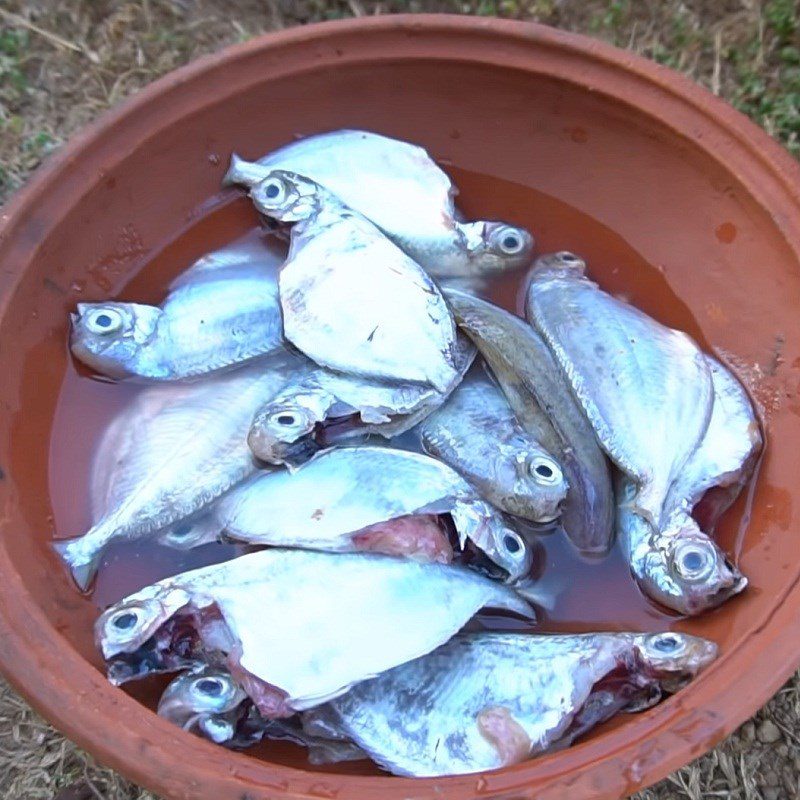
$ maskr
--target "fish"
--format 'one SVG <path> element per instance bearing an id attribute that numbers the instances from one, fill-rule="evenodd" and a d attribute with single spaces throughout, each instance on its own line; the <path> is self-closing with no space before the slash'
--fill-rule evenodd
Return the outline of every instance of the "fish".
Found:
<path id="1" fill-rule="evenodd" d="M 418 430 L 422 447 L 425 452 L 449 465 L 467 480 L 487 500 L 502 511 L 539 523 L 551 522 L 559 516 L 561 504 L 567 494 L 567 482 L 556 459 L 520 426 L 503 393 L 484 371 L 477 371 L 461 383 L 445 404 L 420 423 Z"/>
<path id="2" fill-rule="evenodd" d="M 685 509 L 676 509 L 660 528 L 656 528 L 649 519 L 635 510 L 635 499 L 639 487 L 635 480 L 621 473 L 617 477 L 617 527 L 621 546 L 630 566 L 633 576 L 642 592 L 652 600 L 683 615 L 695 616 L 715 608 L 747 588 L 747 579 L 712 539 L 699 526 Z"/>
<path id="3" fill-rule="evenodd" d="M 532 271 L 525 301 L 526 317 L 546 342 L 606 453 L 621 471 L 635 480 L 639 489 L 633 501 L 634 509 L 658 529 L 661 525 L 667 493 L 708 429 L 714 398 L 711 374 L 703 353 L 687 334 L 666 327 L 629 304 L 606 293 L 586 276 L 586 261 L 571 253 L 562 252 L 538 258 Z"/>
<path id="4" fill-rule="evenodd" d="M 309 363 L 302 369 L 298 369 L 286 387 L 260 409 L 254 419 L 248 437 L 249 446 L 256 457 L 270 464 L 297 466 L 324 447 L 375 434 L 388 439 L 404 433 L 444 402 L 472 364 L 476 351 L 467 336 L 458 336 L 456 343 L 456 375 L 443 393 L 422 384 L 372 380 L 350 375 L 343 375 Z"/>
<path id="5" fill-rule="evenodd" d="M 684 633 L 595 633 L 564 635 L 530 635 L 510 633 L 461 634 L 431 653 L 361 683 L 323 707 L 306 712 L 302 725 L 309 734 L 319 730 L 339 732 L 351 740 L 383 768 L 399 776 L 428 777 L 475 773 L 506 767 L 566 745 L 619 712 L 636 712 L 656 704 L 663 694 L 677 691 L 716 658 L 717 646 L 711 641 Z"/>
<path id="6" fill-rule="evenodd" d="M 702 501 L 702 528 L 710 533 L 721 515 L 731 506 L 751 477 L 763 448 L 764 442 L 757 416 L 746 390 L 732 373 L 715 358 L 705 355 L 712 379 L 714 398 L 711 416 L 705 435 L 670 488 L 665 505 L 667 516 L 675 515 L 679 510 L 685 515 L 692 514 Z"/>
<path id="7" fill-rule="evenodd" d="M 145 587 L 108 608 L 95 622 L 95 641 L 106 663 L 108 679 L 114 686 L 155 673 L 171 672 L 203 666 L 226 667 L 265 718 L 283 718 L 335 698 L 359 682 L 433 650 L 456 633 L 480 608 L 491 607 L 535 619 L 533 608 L 512 589 L 464 568 L 366 553 L 329 553 L 271 548 L 171 577 Z"/>
<path id="8" fill-rule="evenodd" d="M 562 506 L 561 522 L 568 539 L 584 554 L 601 554 L 607 552 L 613 542 L 614 530 L 614 503 L 609 466 L 592 429 L 575 399 L 554 358 L 538 334 L 523 320 L 488 302 L 462 292 L 446 289 L 446 296 L 460 327 L 473 341 L 490 368 L 522 428 L 558 461 L 569 488 Z"/>
<path id="9" fill-rule="evenodd" d="M 146 381 L 175 381 L 189 379 L 231 368 L 282 349 L 282 326 L 275 259 L 261 242 L 240 241 L 199 260 L 174 282 L 160 307 L 120 302 L 78 303 L 76 314 L 72 314 L 71 351 L 75 357 L 101 374 L 114 379 L 136 379 Z"/>
<path id="10" fill-rule="evenodd" d="M 343 205 L 339 199 L 317 184 L 294 173 L 274 169 L 248 192 L 256 209 L 268 218 L 291 225 L 289 254 L 279 273 L 279 292 L 285 339 L 315 362 L 329 369 L 373 379 L 422 383 L 443 393 L 456 377 L 455 352 L 456 330 L 452 315 L 439 289 L 425 271 L 364 217 Z"/>
<path id="11" fill-rule="evenodd" d="M 455 187 L 424 149 L 419 146 L 366 131 L 341 130 L 305 138 L 287 145 L 252 163 L 233 154 L 223 183 L 251 188 L 277 168 L 303 175 L 319 184 L 341 199 L 344 204 L 363 215 L 434 277 L 468 277 L 491 275 L 527 266 L 532 260 L 535 243 L 532 235 L 525 229 L 507 222 L 493 221 L 462 222 L 454 205 Z"/>
<path id="12" fill-rule="evenodd" d="M 462 550 L 469 540 L 496 565 L 502 568 L 512 582 L 531 572 L 531 553 L 522 537 L 503 522 L 502 518 L 460 475 L 444 463 L 423 454 L 381 446 L 367 445 L 335 448 L 323 452 L 293 472 L 281 470 L 252 477 L 244 489 L 224 496 L 215 506 L 214 516 L 226 539 L 249 544 L 343 552 L 372 550 L 395 555 L 410 555 L 449 563 L 453 554 L 446 535 L 436 523 L 425 516 L 451 515 Z"/>
<path id="13" fill-rule="evenodd" d="M 77 585 L 84 590 L 90 587 L 104 550 L 113 541 L 130 541 L 159 536 L 164 528 L 194 515 L 215 498 L 256 472 L 259 466 L 247 446 L 246 436 L 256 410 L 285 383 L 294 366 L 288 354 L 195 383 L 155 385 L 145 388 L 109 427 L 99 448 L 103 465 L 94 469 L 91 491 L 97 509 L 105 504 L 106 512 L 83 536 L 55 542 L 54 547 L 69 568 Z M 103 484 L 103 472 L 114 478 Z"/>
<path id="14" fill-rule="evenodd" d="M 185 730 L 230 748 L 245 748 L 264 739 L 289 741 L 309 749 L 309 763 L 321 764 L 369 758 L 360 748 L 345 740 L 311 735 L 304 732 L 299 718 L 271 720 L 263 718 L 242 688 L 237 685 L 230 672 L 224 669 L 204 666 L 181 674 L 173 679 L 161 695 L 157 711 L 159 715 Z"/>

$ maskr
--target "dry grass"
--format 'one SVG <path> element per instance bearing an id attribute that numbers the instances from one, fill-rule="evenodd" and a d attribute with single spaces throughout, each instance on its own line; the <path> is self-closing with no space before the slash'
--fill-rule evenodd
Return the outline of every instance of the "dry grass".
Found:
<path id="1" fill-rule="evenodd" d="M 0 202 L 16 189 L 47 154 L 107 108 L 160 75 L 196 57 L 267 30 L 334 17 L 402 11 L 445 11 L 526 18 L 598 36 L 679 69 L 748 113 L 795 153 L 800 153 L 800 7 L 797 0 L 638 0 L 264 0 L 141 0 L 134 2 L 95 0 L 63 0 L 59 3 L 0 0 Z M 639 796 L 639 800 L 700 800 L 705 797 L 735 800 L 787 800 L 800 797 L 800 677 L 795 676 L 762 711 L 717 749 Z M 77 780 L 88 783 L 87 796 L 110 800 L 154 800 L 152 796 L 101 767 L 48 726 L 0 682 L 0 798 L 50 798 Z"/>

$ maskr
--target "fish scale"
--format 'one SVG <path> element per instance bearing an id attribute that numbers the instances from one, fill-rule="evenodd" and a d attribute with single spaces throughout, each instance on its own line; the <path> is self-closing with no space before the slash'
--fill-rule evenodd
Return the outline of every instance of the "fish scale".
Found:
<path id="1" fill-rule="evenodd" d="M 502 392 L 487 376 L 476 370 L 465 378 L 448 401 L 420 424 L 419 431 L 423 450 L 448 464 L 479 490 L 481 494 L 503 511 L 537 522 L 549 522 L 559 515 L 559 507 L 567 492 L 567 485 L 559 466 L 551 454 L 521 427 Z M 547 468 L 551 473 L 547 479 L 537 476 L 535 466 Z"/>
<path id="2" fill-rule="evenodd" d="M 175 387 L 151 387 L 138 396 L 131 408 L 121 412 L 135 430 L 126 450 L 117 455 L 123 459 L 127 476 L 116 470 L 120 483 L 119 489 L 99 493 L 116 501 L 86 534 L 75 539 L 56 543 L 56 547 L 72 571 L 77 583 L 84 589 L 90 583 L 103 550 L 112 540 L 133 540 L 150 536 L 173 522 L 191 515 L 258 469 L 246 443 L 246 435 L 256 409 L 283 385 L 292 366 L 292 358 L 287 358 L 268 359 L 262 363 L 199 383 Z M 158 398 L 152 406 L 147 399 L 152 397 Z M 99 478 L 94 485 L 101 486 Z"/>
<path id="3" fill-rule="evenodd" d="M 417 777 L 473 773 L 503 767 L 571 741 L 574 736 L 629 704 L 629 699 L 621 696 L 617 703 L 607 704 L 586 721 L 578 716 L 605 677 L 616 670 L 626 669 L 630 686 L 655 689 L 646 698 L 636 693 L 632 710 L 641 710 L 657 700 L 661 689 L 670 690 L 672 682 L 696 674 L 714 659 L 717 647 L 705 640 L 682 634 L 649 635 L 622 633 L 542 636 L 492 633 L 461 634 L 434 652 L 360 684 L 324 708 L 307 713 L 304 726 L 313 732 L 316 718 L 349 738 L 393 774 Z M 487 714 L 501 721 L 498 741 L 487 735 Z M 657 641 L 679 649 L 671 656 L 657 652 Z"/>
<path id="4" fill-rule="evenodd" d="M 664 502 L 669 488 L 705 433 L 713 407 L 713 391 L 710 374 L 702 353 L 686 334 L 664 327 L 640 311 L 602 291 L 584 276 L 583 269 L 551 267 L 544 259 L 534 268 L 526 299 L 526 316 L 546 341 L 592 425 L 603 448 L 620 469 L 637 480 L 640 486 L 635 505 L 656 527 L 660 524 Z"/>

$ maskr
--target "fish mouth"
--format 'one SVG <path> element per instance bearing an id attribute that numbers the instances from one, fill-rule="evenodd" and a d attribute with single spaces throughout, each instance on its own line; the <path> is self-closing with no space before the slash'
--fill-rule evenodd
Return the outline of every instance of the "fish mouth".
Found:
<path id="1" fill-rule="evenodd" d="M 461 551 L 459 562 L 463 565 L 493 580 L 500 582 L 507 583 L 511 581 L 510 573 L 505 569 L 496 563 L 470 539 L 467 539 Z"/>
<path id="2" fill-rule="evenodd" d="M 135 651 L 128 653 L 120 653 L 107 660 L 106 665 L 108 679 L 114 686 L 119 686 L 129 681 L 140 679 L 149 675 L 174 672 L 196 667 L 198 663 L 197 659 L 184 656 L 176 652 L 163 651 L 158 648 L 155 639 L 151 639 Z"/>
<path id="3" fill-rule="evenodd" d="M 201 637 L 191 616 L 184 616 L 171 619 L 135 650 L 127 652 L 119 652 L 106 659 L 107 678 L 112 684 L 118 686 L 132 680 L 140 679 L 152 674 L 160 674 L 185 670 L 203 665 Z"/>

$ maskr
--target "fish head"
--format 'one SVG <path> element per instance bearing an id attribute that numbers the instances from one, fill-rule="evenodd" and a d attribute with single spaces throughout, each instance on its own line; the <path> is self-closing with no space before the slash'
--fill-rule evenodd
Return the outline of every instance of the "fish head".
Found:
<path id="1" fill-rule="evenodd" d="M 502 485 L 511 489 L 505 498 L 507 511 L 538 522 L 550 522 L 558 517 L 560 506 L 567 493 L 567 483 L 560 466 L 551 456 L 542 450 L 537 449 L 529 451 L 523 448 L 514 450 L 513 457 L 496 466 L 496 473 Z M 497 450 L 498 457 L 502 458 L 502 447 Z"/>
<path id="2" fill-rule="evenodd" d="M 527 266 L 532 259 L 535 246 L 535 240 L 531 233 L 524 228 L 501 222 L 489 221 L 481 221 L 470 223 L 461 223 L 459 227 L 464 237 L 471 262 L 475 262 L 476 267 L 475 272 L 485 273 L 506 271 Z"/>
<path id="3" fill-rule="evenodd" d="M 718 649 L 715 643 L 704 638 L 677 632 L 663 632 L 663 633 L 636 635 L 634 646 L 647 674 L 658 681 L 663 690 L 673 693 L 684 686 L 701 671 L 714 661 L 717 655 Z"/>
<path id="4" fill-rule="evenodd" d="M 178 611 L 189 603 L 190 597 L 183 589 L 167 588 L 154 584 L 126 598 L 107 609 L 98 619 L 95 624 L 95 636 L 98 647 L 107 659 L 124 652 L 132 652 L 143 644 L 166 622 Z"/>
<path id="5" fill-rule="evenodd" d="M 318 448 L 313 439 L 313 434 L 320 419 L 318 414 L 311 408 L 294 400 L 286 399 L 268 403 L 256 414 L 248 434 L 248 445 L 254 456 L 268 463 L 278 465 L 289 463 L 296 463 L 310 457 Z"/>
<path id="6" fill-rule="evenodd" d="M 106 302 L 102 303 L 78 303 L 77 312 L 71 315 L 72 325 L 70 348 L 76 358 L 101 373 L 110 377 L 119 378 L 137 373 L 137 365 L 141 358 L 142 351 L 155 332 L 158 321 L 162 314 L 161 310 L 151 306 L 129 303 Z"/>
<path id="7" fill-rule="evenodd" d="M 646 553 L 635 568 L 639 580 L 647 594 L 658 602 L 683 614 L 693 616 L 716 607 L 745 588 L 748 581 L 712 540 L 702 532 L 691 517 L 682 515 L 679 519 L 671 520 L 663 532 L 655 537 L 646 546 Z"/>
<path id="8" fill-rule="evenodd" d="M 251 187 L 250 196 L 257 210 L 266 216 L 281 222 L 295 222 L 309 218 L 319 210 L 322 188 L 309 179 L 294 173 L 283 170 L 272 170 L 262 179 Z"/>
<path id="9" fill-rule="evenodd" d="M 206 666 L 177 676 L 167 687 L 160 698 L 157 711 L 159 715 L 186 730 L 196 732 L 217 743 L 228 743 L 236 736 L 238 723 L 243 711 L 243 705 L 247 700 L 247 695 L 236 683 L 228 671 Z"/>
<path id="10" fill-rule="evenodd" d="M 514 583 L 528 576 L 531 570 L 533 558 L 531 549 L 523 538 L 516 531 L 500 523 L 488 523 L 483 526 L 484 535 L 476 535 L 470 536 L 475 543 L 493 563 L 502 568 L 507 574 L 506 583 Z"/>
<path id="11" fill-rule="evenodd" d="M 544 273 L 567 275 L 578 277 L 582 276 L 586 273 L 587 265 L 584 259 L 574 253 L 567 251 L 560 251 L 555 253 L 545 254 L 537 258 L 534 264 L 535 274 L 540 275 Z"/>

